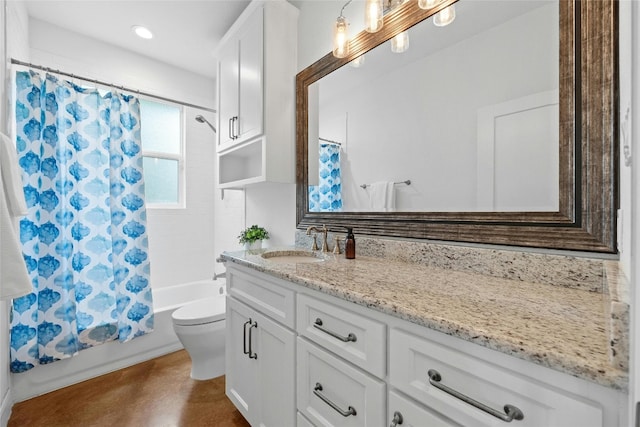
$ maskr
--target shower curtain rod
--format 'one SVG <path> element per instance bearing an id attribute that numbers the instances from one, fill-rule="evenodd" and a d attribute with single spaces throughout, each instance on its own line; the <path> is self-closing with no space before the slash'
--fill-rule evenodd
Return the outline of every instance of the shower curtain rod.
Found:
<path id="1" fill-rule="evenodd" d="M 320 137 L 318 139 L 321 141 L 328 142 L 326 143 L 334 144 L 339 146 L 343 145 L 341 143 L 336 141 Z"/>
<path id="2" fill-rule="evenodd" d="M 110 87 L 137 94 L 165 101 L 179 104 L 184 106 L 191 107 L 215 113 L 218 112 L 214 109 L 193 104 L 157 95 L 145 92 L 135 89 L 128 88 L 124 86 L 120 86 L 110 83 L 95 79 L 88 78 L 39 65 L 25 62 L 12 58 L 11 59 L 11 63 L 17 65 L 33 68 L 60 75 L 69 77 L 100 85 Z"/>

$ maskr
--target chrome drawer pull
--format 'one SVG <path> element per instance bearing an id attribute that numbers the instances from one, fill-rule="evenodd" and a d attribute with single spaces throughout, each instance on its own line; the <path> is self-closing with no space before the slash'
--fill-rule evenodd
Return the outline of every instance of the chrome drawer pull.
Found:
<path id="1" fill-rule="evenodd" d="M 523 412 L 518 408 L 507 403 L 504 407 L 504 413 L 494 409 L 463 394 L 447 386 L 440 383 L 442 378 L 438 371 L 431 369 L 428 372 L 429 380 L 430 384 L 443 391 L 485 412 L 506 422 L 510 422 L 513 420 L 522 420 L 524 417 Z"/>
<path id="2" fill-rule="evenodd" d="M 401 413 L 397 411 L 393 413 L 395 414 L 394 415 L 390 427 L 396 427 L 403 424 L 403 417 Z"/>
<path id="3" fill-rule="evenodd" d="M 349 406 L 347 411 L 343 410 L 330 400 L 319 392 L 323 390 L 321 383 L 316 383 L 313 393 L 332 408 L 343 416 L 343 417 L 347 417 L 351 415 L 356 416 L 356 411 L 353 407 Z"/>
<path id="4" fill-rule="evenodd" d="M 321 319 L 317 318 L 314 323 L 313 326 L 323 332 L 330 335 L 335 338 L 343 342 L 356 342 L 357 338 L 355 334 L 351 333 L 349 333 L 347 337 L 344 337 L 323 327 L 323 323 Z"/>

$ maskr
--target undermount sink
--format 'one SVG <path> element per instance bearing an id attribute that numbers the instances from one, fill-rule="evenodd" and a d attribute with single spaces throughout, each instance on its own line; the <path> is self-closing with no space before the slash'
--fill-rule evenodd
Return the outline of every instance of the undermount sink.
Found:
<path id="1" fill-rule="evenodd" d="M 294 264 L 301 263 L 312 263 L 323 262 L 324 258 L 318 254 L 310 251 L 294 250 L 285 250 L 281 251 L 274 251 L 266 252 L 261 255 L 264 258 L 272 262 L 283 263 L 290 263 Z"/>

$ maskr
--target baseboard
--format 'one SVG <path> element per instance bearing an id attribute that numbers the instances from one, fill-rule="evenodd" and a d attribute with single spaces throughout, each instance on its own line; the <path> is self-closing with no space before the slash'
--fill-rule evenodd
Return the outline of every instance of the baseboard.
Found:
<path id="1" fill-rule="evenodd" d="M 78 355 L 46 365 L 37 366 L 28 371 L 12 375 L 12 389 L 14 402 L 19 402 L 74 384 L 173 352 L 183 348 L 172 329 L 160 328 L 152 333 L 135 339 L 126 343 L 111 342 L 81 351 Z"/>
<path id="2" fill-rule="evenodd" d="M 12 390 L 10 387 L 2 400 L 0 407 L 0 426 L 5 427 L 7 426 L 11 413 L 12 407 L 14 402 Z"/>

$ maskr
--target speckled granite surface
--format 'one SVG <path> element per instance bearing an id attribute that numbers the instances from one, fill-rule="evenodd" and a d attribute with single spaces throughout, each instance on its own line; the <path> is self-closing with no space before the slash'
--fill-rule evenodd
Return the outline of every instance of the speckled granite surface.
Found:
<path id="1" fill-rule="evenodd" d="M 608 295 L 608 302 L 605 306 L 605 313 L 607 330 L 607 334 L 609 338 L 609 355 L 611 363 L 616 367 L 625 370 L 629 370 L 629 338 L 630 306 L 629 283 L 624 273 L 620 270 L 617 262 L 605 262 L 606 284 L 606 295 Z"/>
<path id="2" fill-rule="evenodd" d="M 596 292 L 603 292 L 604 269 L 603 260 L 583 257 L 502 249 L 490 249 L 482 247 L 473 247 L 423 241 L 396 240 L 356 235 L 357 253 L 361 255 L 413 263 L 445 269 L 468 272 L 515 280 L 576 288 Z M 296 231 L 295 245 L 304 248 L 311 248 L 311 238 L 302 231 Z M 330 248 L 333 249 L 334 233 L 329 233 Z"/>
<path id="3" fill-rule="evenodd" d="M 436 267 L 380 258 L 359 256 L 354 260 L 347 260 L 342 256 L 328 255 L 326 262 L 289 264 L 273 262 L 261 257 L 262 252 L 273 250 L 245 251 L 222 254 L 223 258 L 324 293 L 526 360 L 615 389 L 626 391 L 628 383 L 628 373 L 610 363 L 605 311 L 602 293 L 562 286 L 555 286 Z"/>

